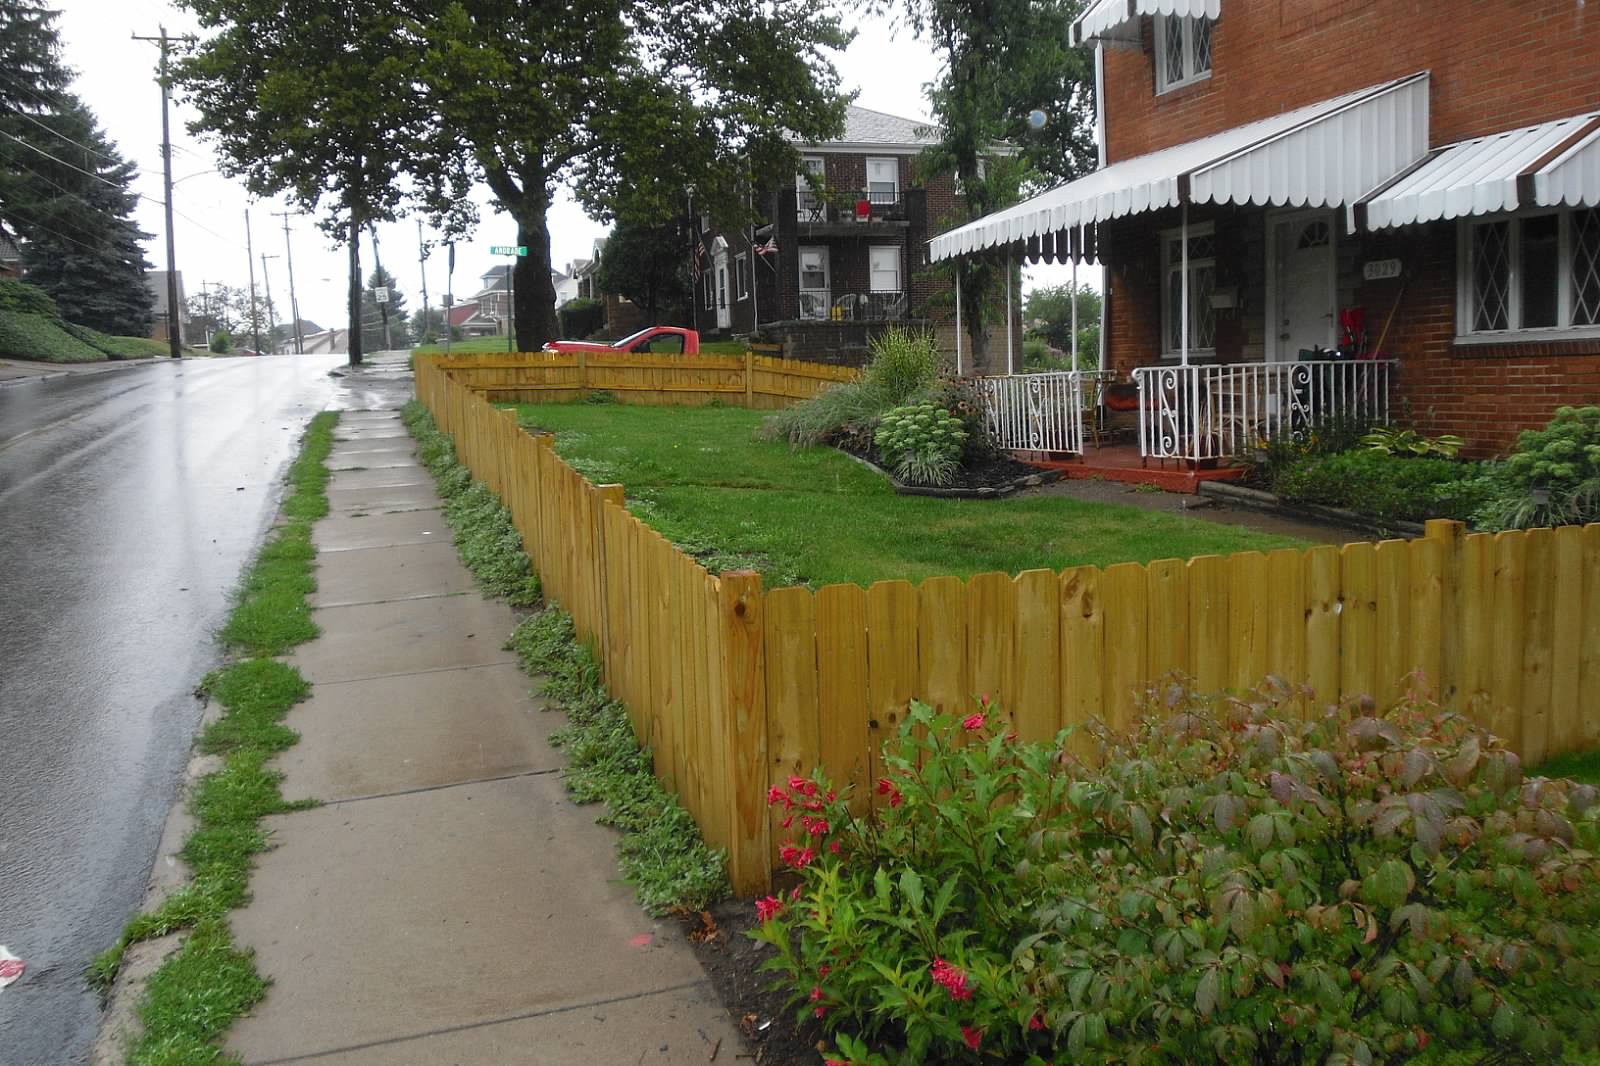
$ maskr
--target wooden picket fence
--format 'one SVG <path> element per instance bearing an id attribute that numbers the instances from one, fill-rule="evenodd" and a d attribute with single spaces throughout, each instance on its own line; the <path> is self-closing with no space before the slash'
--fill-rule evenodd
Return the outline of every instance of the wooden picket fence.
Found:
<path id="1" fill-rule="evenodd" d="M 732 884 L 743 895 L 768 890 L 781 835 L 763 801 L 768 786 L 818 766 L 869 805 L 883 742 L 894 736 L 913 697 L 946 710 L 965 711 L 976 693 L 989 694 L 1024 739 L 1048 739 L 1064 726 L 1098 718 L 1117 728 L 1131 725 L 1145 684 L 1178 670 L 1209 690 L 1255 687 L 1268 673 L 1310 686 L 1324 702 L 1366 694 L 1386 703 L 1412 689 L 1431 691 L 1501 735 L 1532 764 L 1556 753 L 1600 745 L 1600 526 L 1468 536 L 1457 522 L 1431 521 L 1424 538 L 1049 571 L 851 585 L 766 590 L 750 571 L 714 576 L 625 510 L 622 485 L 592 485 L 555 454 L 548 437 L 533 437 L 457 378 L 458 369 L 418 360 L 417 394 L 454 439 L 460 459 L 508 505 L 549 598 L 572 613 L 579 635 L 598 652 L 608 690 L 625 704 L 637 735 L 654 753 L 657 774 L 694 815 L 709 844 L 726 850 Z"/>
<path id="2" fill-rule="evenodd" d="M 679 355 L 539 352 L 417 356 L 419 367 L 424 359 L 494 403 L 556 403 L 582 400 L 597 391 L 609 391 L 618 402 L 636 404 L 704 405 L 713 401 L 755 409 L 776 409 L 807 398 L 831 384 L 856 379 L 857 369 L 756 355 Z"/>

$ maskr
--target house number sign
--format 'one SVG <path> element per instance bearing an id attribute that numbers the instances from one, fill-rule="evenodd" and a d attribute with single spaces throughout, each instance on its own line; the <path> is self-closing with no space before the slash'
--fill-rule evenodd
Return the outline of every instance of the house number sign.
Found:
<path id="1" fill-rule="evenodd" d="M 1380 280 L 1391 279 L 1399 277 L 1402 271 L 1402 264 L 1400 259 L 1396 258 L 1367 261 L 1363 266 L 1363 279 L 1368 280 Z"/>

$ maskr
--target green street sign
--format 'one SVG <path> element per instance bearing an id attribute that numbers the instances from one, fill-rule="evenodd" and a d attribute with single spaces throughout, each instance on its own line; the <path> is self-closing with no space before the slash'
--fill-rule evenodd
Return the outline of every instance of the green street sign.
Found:
<path id="1" fill-rule="evenodd" d="M 517 256 L 521 256 L 525 257 L 528 253 L 527 246 L 491 246 L 491 255 Z"/>

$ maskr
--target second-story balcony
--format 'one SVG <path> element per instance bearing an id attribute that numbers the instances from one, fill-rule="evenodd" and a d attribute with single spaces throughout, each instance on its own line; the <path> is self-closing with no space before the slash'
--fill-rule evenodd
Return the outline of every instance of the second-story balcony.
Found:
<path id="1" fill-rule="evenodd" d="M 907 293 L 901 290 L 884 290 L 840 294 L 836 295 L 829 290 L 802 289 L 799 293 L 799 319 L 819 321 L 863 321 L 870 322 L 901 321 L 907 317 L 908 305 Z"/>
<path id="2" fill-rule="evenodd" d="M 802 188 L 786 190 L 792 197 L 796 220 L 803 234 L 814 236 L 847 235 L 860 232 L 863 228 L 886 228 L 903 229 L 909 226 L 908 200 L 906 190 L 881 188 L 864 190 L 817 190 Z"/>

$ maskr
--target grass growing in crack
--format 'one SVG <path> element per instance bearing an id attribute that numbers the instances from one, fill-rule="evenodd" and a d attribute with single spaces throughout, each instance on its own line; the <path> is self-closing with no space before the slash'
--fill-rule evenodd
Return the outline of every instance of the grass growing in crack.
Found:
<path id="1" fill-rule="evenodd" d="M 402 410 L 402 420 L 417 441 L 419 460 L 435 476 L 437 492 L 444 501 L 444 512 L 463 562 L 485 590 L 506 600 L 514 606 L 533 606 L 541 600 L 541 589 L 509 512 L 487 486 L 473 481 L 467 468 L 457 462 L 451 437 L 438 430 L 426 408 L 414 400 Z"/>
<path id="2" fill-rule="evenodd" d="M 179 854 L 191 871 L 191 880 L 152 911 L 134 917 L 117 941 L 90 964 L 85 977 L 102 991 L 112 984 L 130 945 L 187 929 L 182 948 L 164 961 L 147 982 L 135 1013 L 144 1031 L 127 1049 L 131 1066 L 187 1066 L 238 1062 L 213 1043 L 230 1024 L 264 996 L 267 983 L 255 970 L 252 955 L 234 945 L 225 915 L 246 900 L 254 855 L 267 847 L 260 818 L 313 805 L 285 802 L 280 791 L 282 775 L 266 763 L 299 738 L 281 723 L 291 707 L 309 694 L 309 685 L 295 669 L 269 658 L 317 635 L 306 598 L 314 588 L 311 524 L 328 513 L 326 459 L 331 448 L 336 414 L 324 413 L 313 418 L 300 455 L 290 470 L 291 493 L 282 506 L 283 522 L 247 572 L 222 637 L 231 650 L 253 656 L 207 675 L 201 690 L 223 708 L 222 716 L 207 726 L 196 743 L 201 752 L 223 757 L 222 768 L 199 779 L 186 799 L 197 824 Z"/>
<path id="3" fill-rule="evenodd" d="M 598 821 L 622 831 L 618 861 L 642 908 L 657 916 L 677 906 L 697 910 L 729 895 L 723 853 L 707 848 L 691 815 L 654 777 L 651 754 L 638 745 L 623 705 L 608 696 L 601 684 L 598 665 L 591 651 L 578 641 L 570 616 L 556 608 L 548 608 L 520 624 L 509 643 L 528 672 L 548 675 L 543 694 L 566 710 L 569 724 L 551 738 L 568 756 L 563 780 L 576 803 L 604 802 L 607 809 Z"/>

